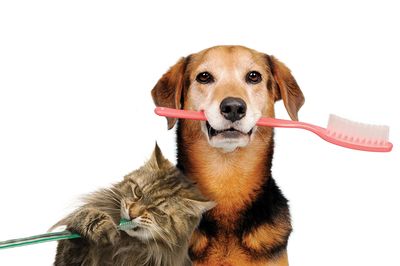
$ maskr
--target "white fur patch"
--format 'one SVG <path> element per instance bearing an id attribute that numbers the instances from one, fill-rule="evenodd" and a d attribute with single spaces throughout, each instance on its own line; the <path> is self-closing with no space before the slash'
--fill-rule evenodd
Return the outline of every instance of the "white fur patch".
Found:
<path id="1" fill-rule="evenodd" d="M 141 226 L 141 224 L 143 224 L 141 216 L 136 218 L 132 220 L 138 224 L 139 229 L 135 231 L 136 230 L 131 229 L 127 230 L 124 231 L 130 236 L 135 237 L 143 241 L 150 239 L 152 236 L 151 232 L 148 231 L 152 229 L 150 229 L 145 226 Z"/>
<path id="2" fill-rule="evenodd" d="M 232 128 L 244 134 L 233 137 L 227 134 L 219 134 L 210 138 L 208 132 L 205 122 L 201 122 L 201 128 L 207 139 L 210 146 L 221 149 L 225 152 L 231 152 L 240 147 L 245 147 L 253 139 L 254 133 L 258 119 L 261 118 L 263 111 L 269 100 L 266 85 L 265 78 L 260 84 L 249 84 L 246 80 L 246 76 L 249 71 L 259 71 L 262 75 L 266 76 L 267 72 L 263 71 L 264 66 L 257 63 L 250 53 L 233 53 L 228 56 L 225 55 L 219 56 L 220 51 L 216 51 L 207 56 L 201 64 L 193 70 L 194 77 L 199 73 L 207 71 L 213 75 L 214 81 L 208 84 L 200 84 L 194 80 L 189 90 L 190 108 L 199 111 L 204 111 L 207 118 L 208 122 L 213 129 L 220 131 Z M 228 120 L 221 114 L 220 105 L 223 99 L 218 92 L 219 88 L 225 90 L 224 97 L 240 97 L 246 102 L 247 106 L 246 114 L 242 119 L 232 122 Z M 253 130 L 250 136 L 245 134 Z"/>

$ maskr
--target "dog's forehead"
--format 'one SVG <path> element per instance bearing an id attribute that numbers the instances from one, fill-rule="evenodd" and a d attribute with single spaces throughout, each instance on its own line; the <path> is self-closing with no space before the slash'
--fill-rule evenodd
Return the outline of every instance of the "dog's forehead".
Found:
<path id="1" fill-rule="evenodd" d="M 191 60 L 192 62 L 191 66 L 193 70 L 203 71 L 209 69 L 238 69 L 243 68 L 247 69 L 257 67 L 265 67 L 266 64 L 265 55 L 261 53 L 251 49 L 241 46 L 218 46 L 216 47 L 209 48 L 191 56 Z"/>

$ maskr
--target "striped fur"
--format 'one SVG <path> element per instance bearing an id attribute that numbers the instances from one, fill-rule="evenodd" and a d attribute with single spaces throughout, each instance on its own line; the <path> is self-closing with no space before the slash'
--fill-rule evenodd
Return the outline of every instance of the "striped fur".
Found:
<path id="1" fill-rule="evenodd" d="M 128 175 L 120 182 L 107 189 L 100 190 L 85 197 L 85 204 L 77 210 L 59 222 L 56 226 L 64 224 L 69 230 L 81 234 L 82 239 L 66 240 L 60 241 L 57 250 L 55 265 L 172 265 L 192 265 L 188 255 L 188 244 L 190 236 L 199 222 L 203 212 L 211 208 L 215 205 L 203 197 L 191 181 L 185 178 L 181 172 L 162 156 L 161 152 L 157 145 L 152 157 L 144 166 Z M 138 230 L 117 231 L 117 224 L 121 218 L 134 219 L 140 224 Z"/>

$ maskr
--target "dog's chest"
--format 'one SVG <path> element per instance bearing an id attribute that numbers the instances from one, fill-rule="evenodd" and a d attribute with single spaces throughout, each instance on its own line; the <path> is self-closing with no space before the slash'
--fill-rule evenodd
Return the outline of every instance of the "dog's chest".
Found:
<path id="1" fill-rule="evenodd" d="M 199 261 L 195 261 L 194 265 L 203 266 L 207 265 L 212 266 L 227 266 L 256 265 L 254 266 L 262 265 L 266 265 L 267 261 L 262 259 L 258 260 L 250 256 L 248 252 L 241 246 L 240 241 L 236 236 L 228 235 L 224 235 L 210 240 L 209 244 L 207 247 L 207 255 L 204 259 Z"/>
<path id="2" fill-rule="evenodd" d="M 229 208 L 224 204 L 219 205 L 205 214 L 197 230 L 192 239 L 191 251 L 192 257 L 196 263 L 195 265 L 287 265 L 282 254 L 286 254 L 286 247 L 291 228 L 288 207 L 285 199 L 271 178 L 268 182 L 264 184 L 260 193 L 252 203 L 247 205 L 247 209 L 239 210 L 233 208 Z M 271 258 L 283 258 L 282 264 L 276 264 L 276 261 L 271 261 Z"/>

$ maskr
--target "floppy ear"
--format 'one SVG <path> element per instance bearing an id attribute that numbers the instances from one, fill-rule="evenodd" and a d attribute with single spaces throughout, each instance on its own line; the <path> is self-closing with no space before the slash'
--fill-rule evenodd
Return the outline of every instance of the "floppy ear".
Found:
<path id="1" fill-rule="evenodd" d="M 269 66 L 272 73 L 271 73 L 275 81 L 275 86 L 271 85 L 275 90 L 275 101 L 282 99 L 284 103 L 286 109 L 291 119 L 297 121 L 298 119 L 298 112 L 305 100 L 303 94 L 298 85 L 296 81 L 292 75 L 288 67 L 287 67 L 275 57 L 267 55 L 267 61 Z"/>
<path id="2" fill-rule="evenodd" d="M 181 108 L 180 103 L 183 88 L 184 84 L 184 75 L 188 59 L 186 58 L 182 58 L 164 74 L 152 90 L 152 96 L 154 103 L 158 106 L 179 109 Z M 173 128 L 177 120 L 176 118 L 168 118 L 167 116 L 168 128 L 169 129 Z"/>

